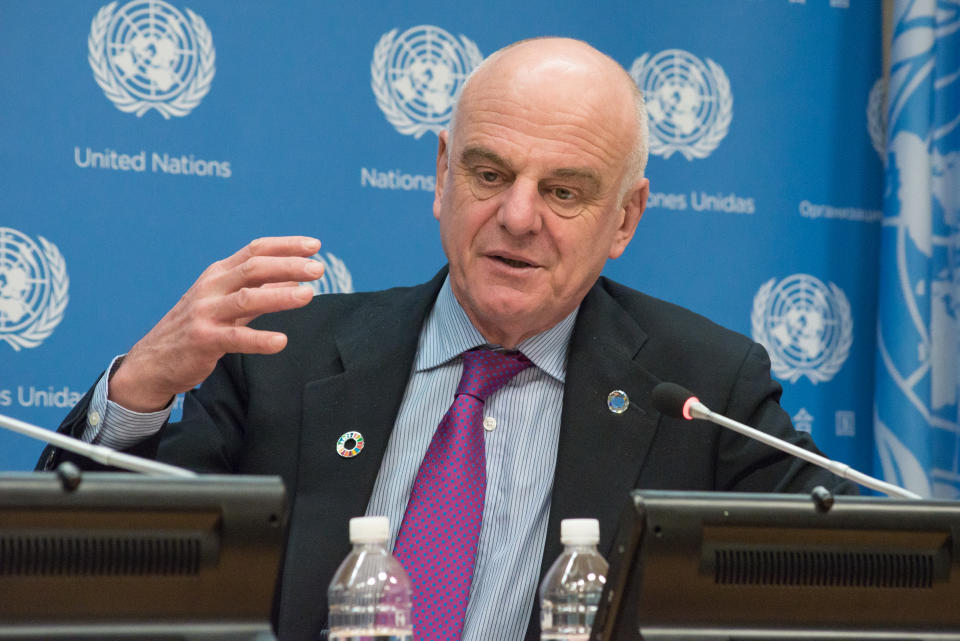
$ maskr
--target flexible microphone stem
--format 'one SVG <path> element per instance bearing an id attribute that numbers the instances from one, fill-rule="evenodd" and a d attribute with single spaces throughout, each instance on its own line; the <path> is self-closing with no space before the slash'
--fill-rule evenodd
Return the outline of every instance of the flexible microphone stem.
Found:
<path id="1" fill-rule="evenodd" d="M 698 401 L 691 399 L 687 407 L 691 417 L 709 421 L 727 428 L 828 470 L 842 478 L 850 480 L 869 488 L 893 496 L 910 499 L 922 499 L 922 497 L 901 487 L 885 482 L 860 472 L 843 463 L 829 459 L 783 440 L 714 412 Z"/>
<path id="2" fill-rule="evenodd" d="M 19 420 L 0 414 L 0 426 L 24 435 L 81 455 L 100 463 L 130 471 L 153 475 L 191 478 L 197 476 L 194 472 L 178 467 L 123 453 L 104 446 L 89 444 L 69 436 L 41 428 Z"/>

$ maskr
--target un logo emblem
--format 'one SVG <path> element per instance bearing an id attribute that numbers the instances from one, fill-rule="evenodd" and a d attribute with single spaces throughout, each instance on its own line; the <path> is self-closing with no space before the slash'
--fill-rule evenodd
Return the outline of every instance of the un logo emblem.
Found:
<path id="1" fill-rule="evenodd" d="M 870 90 L 866 109 L 867 123 L 867 128 L 873 147 L 886 164 L 887 115 L 885 107 L 887 100 L 889 81 L 882 77 L 876 81 Z"/>
<path id="2" fill-rule="evenodd" d="M 651 57 L 646 53 L 635 60 L 629 73 L 645 96 L 650 124 L 649 153 L 669 158 L 674 152 L 679 152 L 688 160 L 707 157 L 726 135 L 732 118 L 733 100 L 728 79 L 722 68 L 709 58 L 704 62 L 689 52 L 671 48 Z"/>
<path id="3" fill-rule="evenodd" d="M 215 72 L 215 52 L 211 34 L 204 20 L 187 8 L 187 18 L 177 9 L 162 0 L 132 0 L 118 9 L 116 0 L 101 8 L 92 21 L 88 42 L 88 60 L 97 83 L 119 110 L 140 116 L 154 108 L 165 118 L 185 116 L 197 106 L 208 92 Z"/>
<path id="4" fill-rule="evenodd" d="M 853 322 L 849 303 L 843 291 L 833 283 L 828 286 L 815 277 L 805 274 L 794 274 L 777 283 L 774 278 L 762 285 L 755 296 L 751 319 L 753 338 L 767 349 L 771 359 L 771 366 L 775 376 L 793 383 L 804 375 L 814 384 L 831 380 L 846 360 L 853 341 Z"/>
<path id="5" fill-rule="evenodd" d="M 353 293 L 352 276 L 343 261 L 331 253 L 327 252 L 325 257 L 318 253 L 311 257 L 325 266 L 323 277 L 319 279 L 305 283 L 313 289 L 315 295 L 331 293 Z"/>
<path id="6" fill-rule="evenodd" d="M 0 341 L 5 341 L 15 350 L 37 347 L 48 337 L 62 320 L 68 300 L 69 281 L 64 260 L 57 247 L 42 237 L 38 237 L 39 245 L 27 236 L 11 228 L 0 227 Z"/>
<path id="7" fill-rule="evenodd" d="M 409 29 L 398 36 L 395 28 L 381 37 L 375 48 L 371 65 L 371 85 L 378 105 L 390 123 L 401 133 L 419 138 L 428 131 L 438 133 L 445 129 L 450 119 L 457 95 L 469 74 L 483 59 L 475 43 L 461 34 L 459 41 L 451 34 L 437 26 L 421 25 Z"/>

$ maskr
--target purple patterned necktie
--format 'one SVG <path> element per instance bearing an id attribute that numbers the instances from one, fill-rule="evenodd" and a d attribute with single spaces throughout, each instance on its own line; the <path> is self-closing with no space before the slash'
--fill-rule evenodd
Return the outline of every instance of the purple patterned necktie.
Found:
<path id="1" fill-rule="evenodd" d="M 455 641 L 460 639 L 471 583 L 483 512 L 486 480 L 485 471 L 484 435 L 482 425 L 484 401 L 518 373 L 532 364 L 520 353 L 509 354 L 481 348 L 465 352 L 463 374 L 452 405 L 440 422 L 417 474 L 395 547 L 395 554 L 410 575 L 413 586 L 413 620 L 416 641 Z"/>

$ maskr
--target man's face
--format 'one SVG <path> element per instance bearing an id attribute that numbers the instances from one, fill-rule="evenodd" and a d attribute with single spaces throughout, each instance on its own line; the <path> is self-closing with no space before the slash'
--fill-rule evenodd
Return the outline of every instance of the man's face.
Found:
<path id="1" fill-rule="evenodd" d="M 617 258 L 629 243 L 646 198 L 646 180 L 640 180 L 624 199 L 622 191 L 628 155 L 633 143 L 631 105 L 611 107 L 602 96 L 586 97 L 590 89 L 581 90 L 559 78 L 561 88 L 534 72 L 519 72 L 519 76 L 486 78 L 463 100 L 453 140 L 441 134 L 438 158 L 438 182 L 434 208 L 450 270 L 452 290 L 472 321 L 488 340 L 508 347 L 559 322 L 577 306 L 598 277 L 607 258 Z"/>

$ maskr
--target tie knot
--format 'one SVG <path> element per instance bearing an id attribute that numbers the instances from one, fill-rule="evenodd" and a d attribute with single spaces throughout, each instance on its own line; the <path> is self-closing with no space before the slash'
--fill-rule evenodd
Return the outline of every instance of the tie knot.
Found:
<path id="1" fill-rule="evenodd" d="M 491 395 L 498 390 L 517 374 L 532 365 L 531 361 L 519 352 L 508 353 L 494 351 L 484 348 L 480 348 L 464 352 L 464 370 L 456 394 L 466 394 L 476 397 L 479 401 L 484 401 Z"/>

